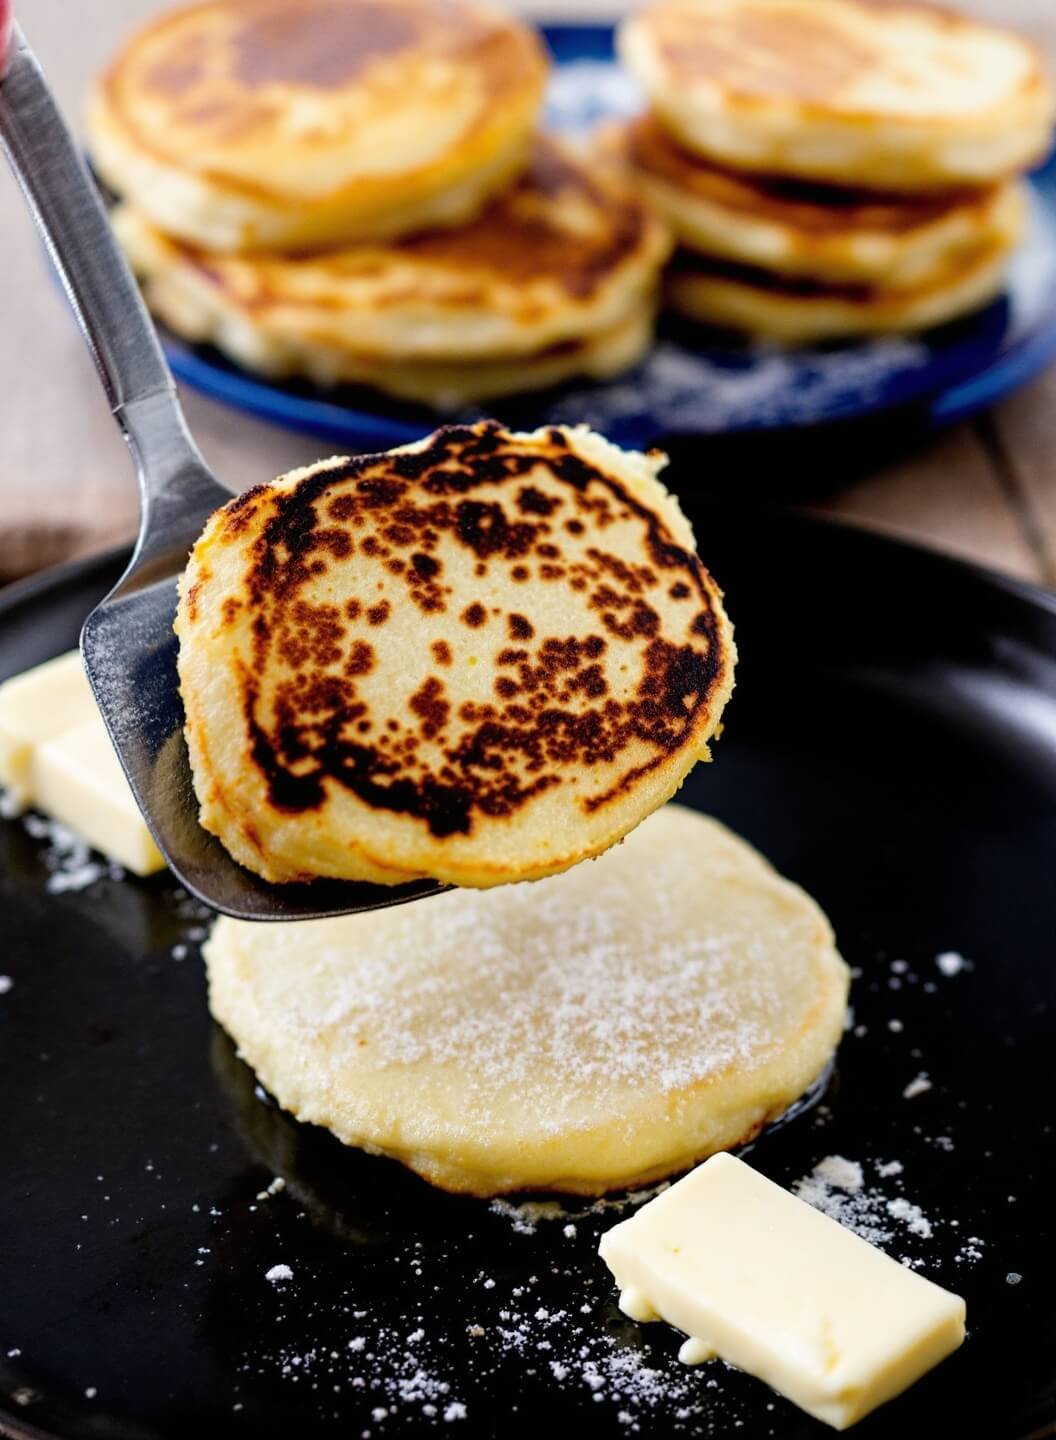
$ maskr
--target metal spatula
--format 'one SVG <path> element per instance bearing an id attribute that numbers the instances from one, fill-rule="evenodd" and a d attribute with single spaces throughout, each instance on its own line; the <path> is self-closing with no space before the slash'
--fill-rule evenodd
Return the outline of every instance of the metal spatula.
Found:
<path id="1" fill-rule="evenodd" d="M 36 61 L 17 28 L 12 29 L 9 0 L 0 0 L 0 136 L 58 272 L 96 364 L 115 418 L 133 454 L 139 480 L 141 516 L 138 540 L 125 576 L 83 625 L 81 649 L 89 680 L 126 775 L 157 844 L 177 878 L 213 909 L 240 918 L 270 921 L 302 919 L 381 908 L 439 890 L 432 882 L 392 887 L 324 881 L 272 887 L 235 863 L 215 838 L 201 829 L 182 730 L 183 713 L 177 687 L 176 645 L 172 627 L 176 603 L 176 578 L 209 514 L 231 497 L 208 470 L 187 428 L 171 374 L 135 282 L 117 248 L 95 188 Z"/>

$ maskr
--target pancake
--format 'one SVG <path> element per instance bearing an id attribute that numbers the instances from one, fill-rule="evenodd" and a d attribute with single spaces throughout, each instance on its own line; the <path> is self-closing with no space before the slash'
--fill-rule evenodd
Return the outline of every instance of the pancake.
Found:
<path id="1" fill-rule="evenodd" d="M 182 577 L 176 625 L 187 740 L 202 822 L 241 863 L 273 883 L 325 876 L 394 884 L 421 877 L 480 887 L 553 874 L 607 849 L 671 796 L 698 759 L 704 759 L 732 686 L 735 649 L 718 590 L 695 553 L 692 529 L 657 477 L 666 457 L 623 452 L 583 427 L 513 435 L 494 422 L 447 429 L 390 454 L 327 460 L 244 493 L 211 517 Z"/>
<path id="2" fill-rule="evenodd" d="M 594 1194 L 660 1178 L 752 1137 L 804 1093 L 823 1071 L 838 1043 L 845 1019 L 848 976 L 823 913 L 803 891 L 780 878 L 756 852 L 711 819 L 671 804 L 597 862 L 535 885 L 485 892 L 456 891 L 419 904 L 327 921 L 262 926 L 221 918 L 205 947 L 212 1012 L 279 1104 L 302 1120 L 326 1126 L 345 1143 L 393 1157 L 445 1189 L 486 1195 L 532 1188 Z"/>
<path id="3" fill-rule="evenodd" d="M 734 168 L 862 187 L 904 191 L 989 184 L 1040 160 L 1049 146 L 1054 103 L 1038 50 L 1023 38 L 935 5 L 909 0 L 656 0 L 625 23 L 619 44 L 624 59 L 675 138 L 689 150 Z"/>
<path id="4" fill-rule="evenodd" d="M 680 252 L 665 281 L 666 302 L 671 310 L 697 322 L 740 330 L 757 338 L 792 345 L 804 345 L 847 337 L 926 330 L 946 323 L 992 302 L 1004 288 L 1012 245 L 1007 243 L 989 246 L 955 263 L 948 275 L 921 285 L 890 289 L 851 285 L 835 286 L 776 276 L 767 272 Z"/>
<path id="5" fill-rule="evenodd" d="M 565 341 L 529 355 L 502 356 L 486 361 L 387 359 L 363 357 L 318 345 L 306 347 L 293 365 L 282 368 L 281 374 L 298 373 L 321 385 L 360 384 L 403 401 L 422 405 L 444 416 L 496 400 L 549 390 L 576 381 L 602 382 L 619 377 L 634 367 L 651 349 L 655 334 L 656 300 L 638 307 L 627 319 L 608 330 L 581 340 Z"/>
<path id="6" fill-rule="evenodd" d="M 319 382 L 364 381 L 402 397 L 440 404 L 490 398 L 516 388 L 503 374 L 527 388 L 540 384 L 532 369 L 545 373 L 545 384 L 572 374 L 609 374 L 634 362 L 648 344 L 662 266 L 671 249 L 666 230 L 622 183 L 590 174 L 587 165 L 554 140 L 539 138 L 528 173 L 477 220 L 458 230 L 435 232 L 382 245 L 360 245 L 313 256 L 221 257 L 166 237 L 132 207 L 120 207 L 114 217 L 116 233 L 143 284 L 149 306 L 173 331 L 193 341 L 211 341 L 244 367 L 271 375 L 306 374 Z M 441 383 L 434 371 L 446 368 L 450 379 Z"/>
<path id="7" fill-rule="evenodd" d="M 697 157 L 677 144 L 654 114 L 612 127 L 600 139 L 600 153 L 630 174 L 686 249 L 779 273 L 841 283 L 846 281 L 892 286 L 917 285 L 948 274 L 958 258 L 1020 231 L 1024 195 L 1018 182 L 1007 181 L 974 190 L 917 196 L 893 195 L 733 171 Z"/>
<path id="8" fill-rule="evenodd" d="M 166 232 L 216 251 L 316 248 L 464 223 L 515 177 L 527 162 L 543 96 L 547 61 L 532 29 L 475 0 L 207 0 L 162 16 L 132 38 L 101 77 L 89 107 L 89 144 L 94 165 L 104 180 Z"/>

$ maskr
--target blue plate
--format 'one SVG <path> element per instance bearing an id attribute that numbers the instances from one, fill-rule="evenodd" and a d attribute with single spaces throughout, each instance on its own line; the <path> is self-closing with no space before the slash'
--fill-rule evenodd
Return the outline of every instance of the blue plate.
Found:
<path id="1" fill-rule="evenodd" d="M 665 320 L 651 355 L 625 378 L 605 384 L 582 384 L 491 406 L 489 412 L 523 429 L 551 423 L 589 423 L 621 444 L 645 447 L 669 435 L 727 435 L 811 427 L 889 412 L 911 413 L 917 422 L 936 429 L 990 405 L 1056 360 L 1056 158 L 1032 176 L 1033 204 L 1029 236 L 1012 265 L 1007 295 L 979 313 L 920 337 L 883 337 L 865 342 L 795 351 L 746 347 Z M 208 346 L 191 346 L 163 333 L 167 353 L 176 376 L 208 396 L 265 419 L 330 439 L 350 449 L 380 449 L 414 440 L 434 429 L 438 416 L 422 408 L 392 402 L 357 387 L 326 391 L 307 382 L 269 382 L 249 375 Z M 614 63 L 612 27 L 559 25 L 544 30 L 556 61 L 549 102 L 548 123 L 567 132 L 587 129 L 604 115 L 633 112 L 640 105 L 632 84 Z M 442 419 L 476 418 L 466 412 Z"/>

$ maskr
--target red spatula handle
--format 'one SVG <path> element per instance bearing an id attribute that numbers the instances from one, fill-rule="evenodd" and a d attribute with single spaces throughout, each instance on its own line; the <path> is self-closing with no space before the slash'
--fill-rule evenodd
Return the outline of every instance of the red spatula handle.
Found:
<path id="1" fill-rule="evenodd" d="M 6 72 L 10 50 L 13 22 L 13 8 L 11 0 L 0 0 L 0 79 Z"/>

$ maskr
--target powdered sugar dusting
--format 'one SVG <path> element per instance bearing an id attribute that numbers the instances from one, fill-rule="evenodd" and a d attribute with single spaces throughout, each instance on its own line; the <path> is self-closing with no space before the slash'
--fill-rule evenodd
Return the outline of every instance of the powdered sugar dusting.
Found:
<path id="1" fill-rule="evenodd" d="M 718 879 L 702 880 L 700 845 L 678 846 L 676 829 L 664 830 L 664 865 L 656 865 L 648 823 L 600 860 L 536 884 L 451 892 L 421 905 L 304 926 L 305 943 L 291 965 L 283 936 L 256 928 L 245 951 L 258 1009 L 282 1017 L 283 1033 L 299 1044 L 324 1047 L 333 1064 L 395 1075 L 412 1065 L 452 1075 L 480 1115 L 513 1105 L 543 1134 L 590 1122 L 596 1105 L 626 1104 L 629 1092 L 667 1094 L 688 1088 L 728 1067 L 754 1063 L 780 1043 L 818 1001 L 815 914 L 766 877 L 758 887 L 722 887 L 727 862 L 717 856 Z"/>
<path id="2" fill-rule="evenodd" d="M 105 878 L 120 880 L 124 878 L 125 872 L 122 867 L 106 859 L 93 850 L 81 837 L 64 825 L 34 812 L 24 814 L 22 823 L 27 833 L 33 838 L 44 842 L 43 859 L 49 871 L 47 886 L 49 893 L 58 894 L 86 889 Z"/>
<path id="3" fill-rule="evenodd" d="M 866 1186 L 864 1165 L 839 1155 L 830 1155 L 820 1161 L 809 1175 L 796 1181 L 792 1188 L 796 1195 L 872 1244 L 884 1248 L 905 1232 L 922 1239 L 931 1239 L 935 1224 L 925 1216 L 920 1206 L 901 1195 L 886 1193 L 875 1185 Z M 896 1162 L 882 1162 L 871 1166 L 878 1178 L 894 1178 L 902 1174 L 902 1166 Z M 906 1257 L 907 1263 L 916 1264 L 916 1260 Z"/>
<path id="4" fill-rule="evenodd" d="M 970 968 L 969 962 L 958 952 L 948 951 L 935 956 L 935 964 L 944 977 L 951 978 L 961 973 L 966 969 Z"/>

